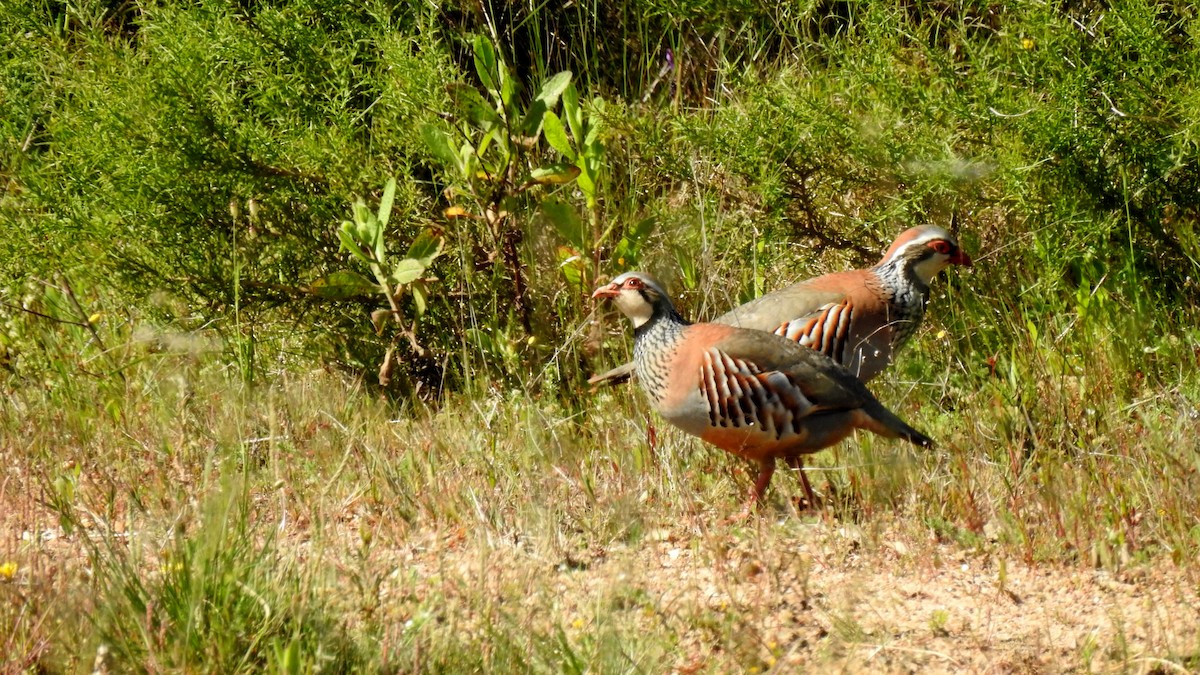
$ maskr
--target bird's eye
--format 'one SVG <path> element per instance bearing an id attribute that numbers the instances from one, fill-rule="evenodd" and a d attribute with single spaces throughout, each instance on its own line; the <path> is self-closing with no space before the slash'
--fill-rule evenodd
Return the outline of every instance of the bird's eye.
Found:
<path id="1" fill-rule="evenodd" d="M 626 281 L 626 285 L 628 288 L 635 289 L 641 287 L 641 281 L 636 278 L 632 278 Z"/>
<path id="2" fill-rule="evenodd" d="M 941 254 L 952 254 L 952 245 L 948 242 L 944 240 L 938 240 L 931 243 L 932 248 L 937 252 Z"/>

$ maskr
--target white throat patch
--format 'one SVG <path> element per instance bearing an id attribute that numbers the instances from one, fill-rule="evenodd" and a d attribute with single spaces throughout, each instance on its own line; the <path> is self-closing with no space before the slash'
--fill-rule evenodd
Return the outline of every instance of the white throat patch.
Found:
<path id="1" fill-rule="evenodd" d="M 619 310 L 630 318 L 635 329 L 640 327 L 649 321 L 653 315 L 653 307 L 638 291 L 624 290 L 615 297 L 614 301 Z"/>
<path id="2" fill-rule="evenodd" d="M 913 270 L 918 279 L 928 286 L 936 275 L 949 265 L 949 257 L 944 254 L 936 253 L 921 261 L 913 266 Z"/>

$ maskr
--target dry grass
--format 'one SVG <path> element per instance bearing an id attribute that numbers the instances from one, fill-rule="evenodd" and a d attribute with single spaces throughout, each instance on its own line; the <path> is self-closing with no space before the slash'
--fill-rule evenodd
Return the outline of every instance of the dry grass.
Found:
<path id="1" fill-rule="evenodd" d="M 13 392 L 5 402 L 0 561 L 17 566 L 0 583 L 7 669 L 83 670 L 97 661 L 110 670 L 287 670 L 365 668 L 400 672 L 486 670 L 661 672 L 788 671 L 798 666 L 883 671 L 1050 671 L 1073 668 L 1162 672 L 1195 668 L 1198 652 L 1195 517 L 1194 420 L 1170 416 L 1170 403 L 1153 399 L 1091 446 L 1046 459 L 1015 444 L 1011 412 L 986 389 L 958 400 L 969 415 L 938 412 L 924 386 L 882 389 L 907 415 L 942 439 L 942 449 L 925 455 L 863 437 L 821 457 L 813 477 L 831 498 L 825 512 L 797 514 L 789 499 L 798 486 L 786 473 L 776 480 L 770 507 L 746 524 L 726 525 L 750 479 L 744 466 L 690 438 L 659 428 L 657 448 L 647 447 L 644 408 L 630 389 L 602 391 L 584 411 L 514 392 L 448 400 L 438 409 L 400 410 L 341 378 L 323 372 L 286 376 L 252 391 L 190 357 L 160 356 L 127 383 L 81 379 Z"/>

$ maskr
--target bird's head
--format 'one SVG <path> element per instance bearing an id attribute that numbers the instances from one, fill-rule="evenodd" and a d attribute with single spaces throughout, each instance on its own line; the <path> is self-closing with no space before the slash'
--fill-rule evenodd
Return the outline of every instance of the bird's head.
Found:
<path id="1" fill-rule="evenodd" d="M 611 298 L 618 309 L 630 319 L 636 329 L 647 323 L 657 314 L 673 312 L 673 308 L 669 299 L 659 282 L 652 276 L 643 272 L 626 272 L 614 278 L 611 282 L 596 289 L 592 294 L 593 298 Z"/>
<path id="2" fill-rule="evenodd" d="M 908 229 L 899 235 L 885 254 L 879 264 L 880 267 L 897 263 L 911 270 L 916 277 L 927 286 L 936 275 L 950 265 L 972 266 L 972 261 L 969 255 L 961 249 L 957 240 L 952 234 L 943 228 L 933 225 L 924 225 Z"/>

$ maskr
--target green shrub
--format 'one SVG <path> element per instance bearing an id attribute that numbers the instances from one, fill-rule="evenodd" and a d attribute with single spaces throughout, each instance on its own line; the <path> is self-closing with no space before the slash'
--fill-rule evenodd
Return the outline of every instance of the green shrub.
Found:
<path id="1" fill-rule="evenodd" d="M 7 35 L 33 35 L 6 51 L 3 135 L 9 184 L 0 207 L 17 226 L 0 264 L 12 289 L 29 276 L 87 278 L 155 320 L 211 326 L 251 372 L 283 355 L 310 356 L 361 371 L 375 371 L 392 341 L 371 327 L 372 300 L 316 294 L 311 285 L 348 266 L 335 232 L 357 198 L 372 200 L 388 175 L 398 180 L 386 237 L 397 252 L 425 231 L 442 232 L 448 248 L 430 270 L 441 281 L 408 348 L 401 344 L 401 381 L 427 384 L 426 392 L 487 382 L 576 384 L 597 341 L 575 339 L 590 309 L 585 293 L 597 277 L 636 265 L 658 268 L 702 317 L 797 277 L 872 261 L 895 233 L 915 222 L 954 223 L 982 260 L 970 283 L 985 290 L 986 301 L 974 304 L 969 293 L 934 315 L 967 339 L 956 345 L 962 360 L 1013 343 L 1027 322 L 1077 311 L 1080 289 L 1103 290 L 1162 335 L 1180 334 L 1183 321 L 1152 308 L 1196 297 L 1195 81 L 1191 14 L 1183 7 L 999 7 L 962 3 L 941 6 L 680 4 L 631 1 L 561 11 L 372 3 L 352 10 L 318 2 L 278 2 L 239 8 L 213 3 L 71 10 L 32 2 L 4 13 Z M 521 172 L 563 161 L 582 147 L 567 123 L 554 143 L 501 137 L 479 126 L 463 96 L 482 92 L 482 111 L 531 103 L 554 72 L 568 71 L 601 158 L 590 184 L 510 185 L 502 201 L 506 234 L 483 223 L 494 192 L 479 176 L 501 144 L 521 154 Z M 515 99 L 492 101 L 474 59 L 479 44 L 488 44 L 511 72 Z M 440 127 L 454 155 L 467 139 L 484 164 L 455 166 L 422 132 Z M 1126 364 L 1136 363 L 1141 342 L 1124 326 L 1113 326 Z M 1020 317 L 992 322 L 995 307 Z"/>

